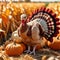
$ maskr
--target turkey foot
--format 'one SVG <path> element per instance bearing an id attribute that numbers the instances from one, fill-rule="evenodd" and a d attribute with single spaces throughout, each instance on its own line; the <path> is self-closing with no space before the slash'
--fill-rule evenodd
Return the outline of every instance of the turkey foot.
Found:
<path id="1" fill-rule="evenodd" d="M 36 46 L 34 46 L 33 51 L 28 54 L 31 54 L 36 55 L 35 49 L 36 51 Z"/>
<path id="2" fill-rule="evenodd" d="M 24 52 L 28 53 L 32 52 L 30 50 L 30 46 L 28 46 L 28 50 L 24 51 Z"/>

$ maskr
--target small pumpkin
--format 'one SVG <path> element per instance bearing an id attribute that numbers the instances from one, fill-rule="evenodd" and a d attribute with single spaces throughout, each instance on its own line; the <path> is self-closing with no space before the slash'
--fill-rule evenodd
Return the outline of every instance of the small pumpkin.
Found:
<path id="1" fill-rule="evenodd" d="M 55 37 L 53 37 L 53 42 L 48 41 L 48 43 L 47 43 L 50 48 L 56 50 L 60 50 L 60 34 L 59 34 Z"/>
<path id="2" fill-rule="evenodd" d="M 22 43 L 21 44 L 23 48 L 23 51 L 27 50 L 26 49 L 26 45 Z"/>
<path id="3" fill-rule="evenodd" d="M 11 43 L 7 45 L 5 49 L 6 54 L 10 56 L 17 56 L 23 53 L 23 48 L 21 44 L 13 43 Z"/>

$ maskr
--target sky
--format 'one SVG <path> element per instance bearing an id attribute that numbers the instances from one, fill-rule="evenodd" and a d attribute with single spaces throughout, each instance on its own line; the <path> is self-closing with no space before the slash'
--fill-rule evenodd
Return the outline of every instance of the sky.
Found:
<path id="1" fill-rule="evenodd" d="M 42 1 L 47 2 L 51 2 L 52 1 L 52 2 L 56 1 L 60 1 L 60 0 L 31 0 L 33 2 L 34 1 L 39 2 L 37 1 L 41 1 L 44 2 Z M 17 0 L 12 0 L 13 1 L 19 1 Z M 5 0 L 1 0 L 0 1 L 5 1 Z M 11 1 L 10 0 L 6 0 L 7 1 Z"/>
<path id="2" fill-rule="evenodd" d="M 53 1 L 52 2 L 56 1 L 60 1 L 60 0 L 30 0 L 33 1 L 37 1 L 35 2 L 40 1 L 49 2 Z"/>

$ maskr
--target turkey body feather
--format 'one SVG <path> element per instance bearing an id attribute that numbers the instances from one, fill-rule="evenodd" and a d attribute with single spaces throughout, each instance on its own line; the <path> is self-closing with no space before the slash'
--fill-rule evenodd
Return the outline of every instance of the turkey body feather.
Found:
<path id="1" fill-rule="evenodd" d="M 22 27 L 22 23 L 20 26 L 19 31 L 20 36 L 24 39 L 23 42 L 28 45 L 30 45 L 41 44 L 41 42 L 43 46 L 45 44 L 42 43 L 43 39 L 41 35 L 40 37 L 40 33 L 44 32 L 44 30 L 42 26 L 41 25 L 38 20 L 39 20 L 41 19 L 36 19 L 27 23 L 23 26 Z M 41 28 L 41 32 L 40 30 Z M 39 28 L 40 28 L 40 29 L 39 30 Z M 22 31 L 23 31 L 23 32 L 22 33 Z M 30 35 L 29 36 L 29 34 L 30 34 Z"/>

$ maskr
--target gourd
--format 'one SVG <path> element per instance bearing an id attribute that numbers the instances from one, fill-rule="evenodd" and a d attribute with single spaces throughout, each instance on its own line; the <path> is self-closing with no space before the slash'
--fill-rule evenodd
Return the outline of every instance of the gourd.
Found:
<path id="1" fill-rule="evenodd" d="M 49 47 L 52 49 L 56 50 L 60 50 L 60 33 L 55 37 L 53 37 L 53 41 L 52 42 L 48 41 L 48 44 L 47 42 L 48 46 Z"/>
<path id="2" fill-rule="evenodd" d="M 15 43 L 11 43 L 7 45 L 5 49 L 6 54 L 10 56 L 17 56 L 23 53 L 23 46 L 20 44 Z"/>

